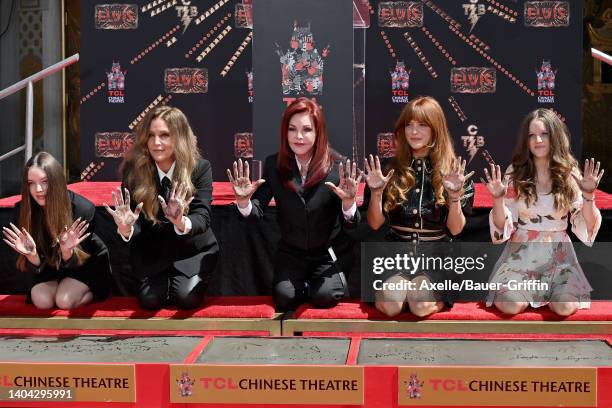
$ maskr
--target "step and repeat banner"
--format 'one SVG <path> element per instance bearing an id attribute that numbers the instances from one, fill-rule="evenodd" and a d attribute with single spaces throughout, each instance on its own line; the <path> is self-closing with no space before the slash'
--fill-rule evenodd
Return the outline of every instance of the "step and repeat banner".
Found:
<path id="1" fill-rule="evenodd" d="M 480 172 L 491 160 L 505 167 L 510 162 L 520 124 L 528 112 L 540 107 L 553 109 L 571 130 L 573 152 L 579 157 L 582 137 L 580 107 L 581 87 L 582 1 L 457 0 L 389 1 L 371 2 L 371 25 L 367 32 L 366 63 L 366 152 L 376 151 L 381 156 L 393 155 L 393 126 L 405 103 L 417 95 L 431 95 L 439 101 L 445 112 L 457 153 L 469 161 L 468 170 Z"/>
<path id="2" fill-rule="evenodd" d="M 279 123 L 283 108 L 298 95 L 316 98 L 326 112 L 332 144 L 344 155 L 360 160 L 369 152 L 389 157 L 393 152 L 392 128 L 404 104 L 418 95 L 430 95 L 439 100 L 446 114 L 457 152 L 470 161 L 469 168 L 480 171 L 490 161 L 508 165 L 521 119 L 536 107 L 553 108 L 571 130 L 573 151 L 579 158 L 581 142 L 580 111 L 581 80 L 582 6 L 580 1 L 465 0 L 381 1 L 188 0 L 114 1 L 81 1 L 81 151 L 82 180 L 116 180 L 123 153 L 131 146 L 136 125 L 148 110 L 162 104 L 171 104 L 183 110 L 189 118 L 204 156 L 212 160 L 214 180 L 225 181 L 225 170 L 236 157 L 261 160 L 277 149 Z M 365 52 L 365 106 L 353 109 L 353 89 L 362 86 L 363 77 L 353 77 L 353 40 L 364 36 Z M 352 28 L 354 22 L 369 18 L 369 28 Z M 355 131 L 363 111 L 366 132 Z M 363 9 L 368 16 L 358 15 Z"/>

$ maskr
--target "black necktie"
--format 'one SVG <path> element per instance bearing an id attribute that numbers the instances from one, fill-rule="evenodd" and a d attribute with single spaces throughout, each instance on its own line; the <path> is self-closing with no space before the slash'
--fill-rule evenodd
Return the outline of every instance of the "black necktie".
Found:
<path id="1" fill-rule="evenodd" d="M 168 202 L 170 197 L 172 183 L 168 177 L 164 176 L 162 179 L 161 184 L 162 189 L 161 192 L 162 197 Z"/>

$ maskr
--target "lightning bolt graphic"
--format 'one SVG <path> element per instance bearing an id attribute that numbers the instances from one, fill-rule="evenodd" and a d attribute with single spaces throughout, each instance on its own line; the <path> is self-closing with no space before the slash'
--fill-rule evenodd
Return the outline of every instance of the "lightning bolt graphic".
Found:
<path id="1" fill-rule="evenodd" d="M 475 137 L 471 137 L 467 139 L 467 143 L 466 150 L 467 151 L 469 155 L 469 159 L 467 164 L 469 165 L 469 164 L 477 153 L 478 152 L 478 148 L 476 146 L 476 139 Z"/>
<path id="2" fill-rule="evenodd" d="M 185 13 L 181 18 L 181 20 L 184 26 L 183 33 L 186 31 L 192 20 L 192 17 L 187 13 Z"/>
<path id="3" fill-rule="evenodd" d="M 480 17 L 477 15 L 476 10 L 476 5 L 470 5 L 469 9 L 468 20 L 471 24 L 471 26 L 470 33 L 471 33 Z"/>

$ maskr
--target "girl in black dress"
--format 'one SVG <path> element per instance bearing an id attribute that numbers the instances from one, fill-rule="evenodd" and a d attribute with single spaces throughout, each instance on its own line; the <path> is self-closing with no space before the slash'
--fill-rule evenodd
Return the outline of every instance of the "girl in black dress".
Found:
<path id="1" fill-rule="evenodd" d="M 17 269 L 34 273 L 33 284 L 29 293 L 29 298 L 38 309 L 48 309 L 56 306 L 61 309 L 70 309 L 82 306 L 94 300 L 101 300 L 109 296 L 111 285 L 111 276 L 108 250 L 102 241 L 92 232 L 95 209 L 94 205 L 83 197 L 68 190 L 62 166 L 48 152 L 40 152 L 28 160 L 24 169 L 21 191 L 21 201 L 16 205 L 17 221 L 3 228 L 4 241 L 18 253 Z"/>
<path id="2" fill-rule="evenodd" d="M 463 230 L 466 222 L 464 212 L 470 212 L 473 200 L 473 183 L 467 182 L 473 174 L 464 175 L 466 162 L 456 158 L 443 111 L 437 101 L 430 97 L 417 97 L 406 105 L 396 123 L 394 132 L 396 147 L 395 157 L 381 165 L 379 159 L 371 156 L 365 163 L 367 188 L 364 205 L 367 209 L 367 220 L 370 227 L 376 231 L 387 222 L 391 226 L 385 240 L 413 243 L 416 254 L 418 242 L 439 242 L 448 241 Z M 376 291 L 376 307 L 388 316 L 394 316 L 400 313 L 407 304 L 411 312 L 417 316 L 423 317 L 441 310 L 444 304 L 451 305 L 451 300 L 447 293 L 436 293 L 426 290 L 403 290 Z M 417 289 L 421 287 L 423 281 L 438 282 L 453 278 L 450 273 L 439 271 L 421 271 L 411 275 L 398 274 L 387 277 L 386 281 L 402 285 L 402 281 L 412 281 Z M 389 169 L 387 175 L 382 175 L 385 168 Z"/>

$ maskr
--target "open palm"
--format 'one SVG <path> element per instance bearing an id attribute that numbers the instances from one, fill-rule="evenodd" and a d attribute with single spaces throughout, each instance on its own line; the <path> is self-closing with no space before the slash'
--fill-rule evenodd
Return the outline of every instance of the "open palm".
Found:
<path id="1" fill-rule="evenodd" d="M 347 159 L 346 166 L 346 175 L 341 161 L 338 168 L 339 174 L 339 184 L 337 186 L 330 182 L 326 182 L 325 185 L 331 189 L 341 200 L 354 200 L 356 196 L 359 184 L 362 178 L 362 174 L 358 171 L 356 163 L 353 163 L 351 168 L 351 161 Z"/>
<path id="2" fill-rule="evenodd" d="M 10 228 L 3 227 L 4 242 L 12 248 L 17 252 L 25 256 L 34 255 L 36 254 L 36 245 L 34 240 L 25 228 L 18 229 L 14 224 L 10 223 Z"/>
<path id="3" fill-rule="evenodd" d="M 591 193 L 595 191 L 604 173 L 603 169 L 600 170 L 600 164 L 599 160 L 595 165 L 594 158 L 585 160 L 584 170 L 582 177 L 578 177 L 578 176 L 572 173 L 572 176 L 576 181 L 581 191 L 585 193 Z"/>
<path id="4" fill-rule="evenodd" d="M 250 175 L 250 171 L 248 162 L 244 162 L 240 159 L 239 159 L 233 163 L 233 174 L 228 168 L 227 171 L 228 179 L 230 180 L 235 196 L 237 200 L 248 200 L 253 195 L 260 185 L 264 183 L 265 179 L 260 179 L 254 182 L 251 182 Z"/>
<path id="5" fill-rule="evenodd" d="M 489 191 L 494 198 L 499 198 L 505 196 L 507 193 L 508 188 L 509 176 L 507 175 L 502 178 L 501 169 L 499 165 L 494 165 L 492 162 L 490 166 L 491 170 L 491 175 L 486 168 L 484 170 L 486 181 L 481 178 L 481 180 L 486 186 Z"/>
<path id="6" fill-rule="evenodd" d="M 64 252 L 70 252 L 76 247 L 91 234 L 86 232 L 89 226 L 86 220 L 81 220 L 81 218 L 77 218 L 69 228 L 66 226 L 64 231 L 60 235 L 59 239 L 60 249 Z"/>
<path id="7" fill-rule="evenodd" d="M 369 162 L 367 157 L 364 164 L 366 171 L 365 180 L 369 188 L 373 192 L 383 191 L 386 186 L 391 179 L 395 171 L 392 169 L 388 172 L 387 176 L 384 176 L 382 170 L 379 158 L 380 157 L 369 155 Z"/>
<path id="8" fill-rule="evenodd" d="M 449 196 L 455 198 L 459 196 L 462 189 L 465 183 L 474 175 L 474 171 L 473 171 L 466 175 L 465 173 L 466 161 L 459 158 L 453 158 L 450 171 L 448 174 L 442 174 L 442 183 L 444 188 Z"/>

